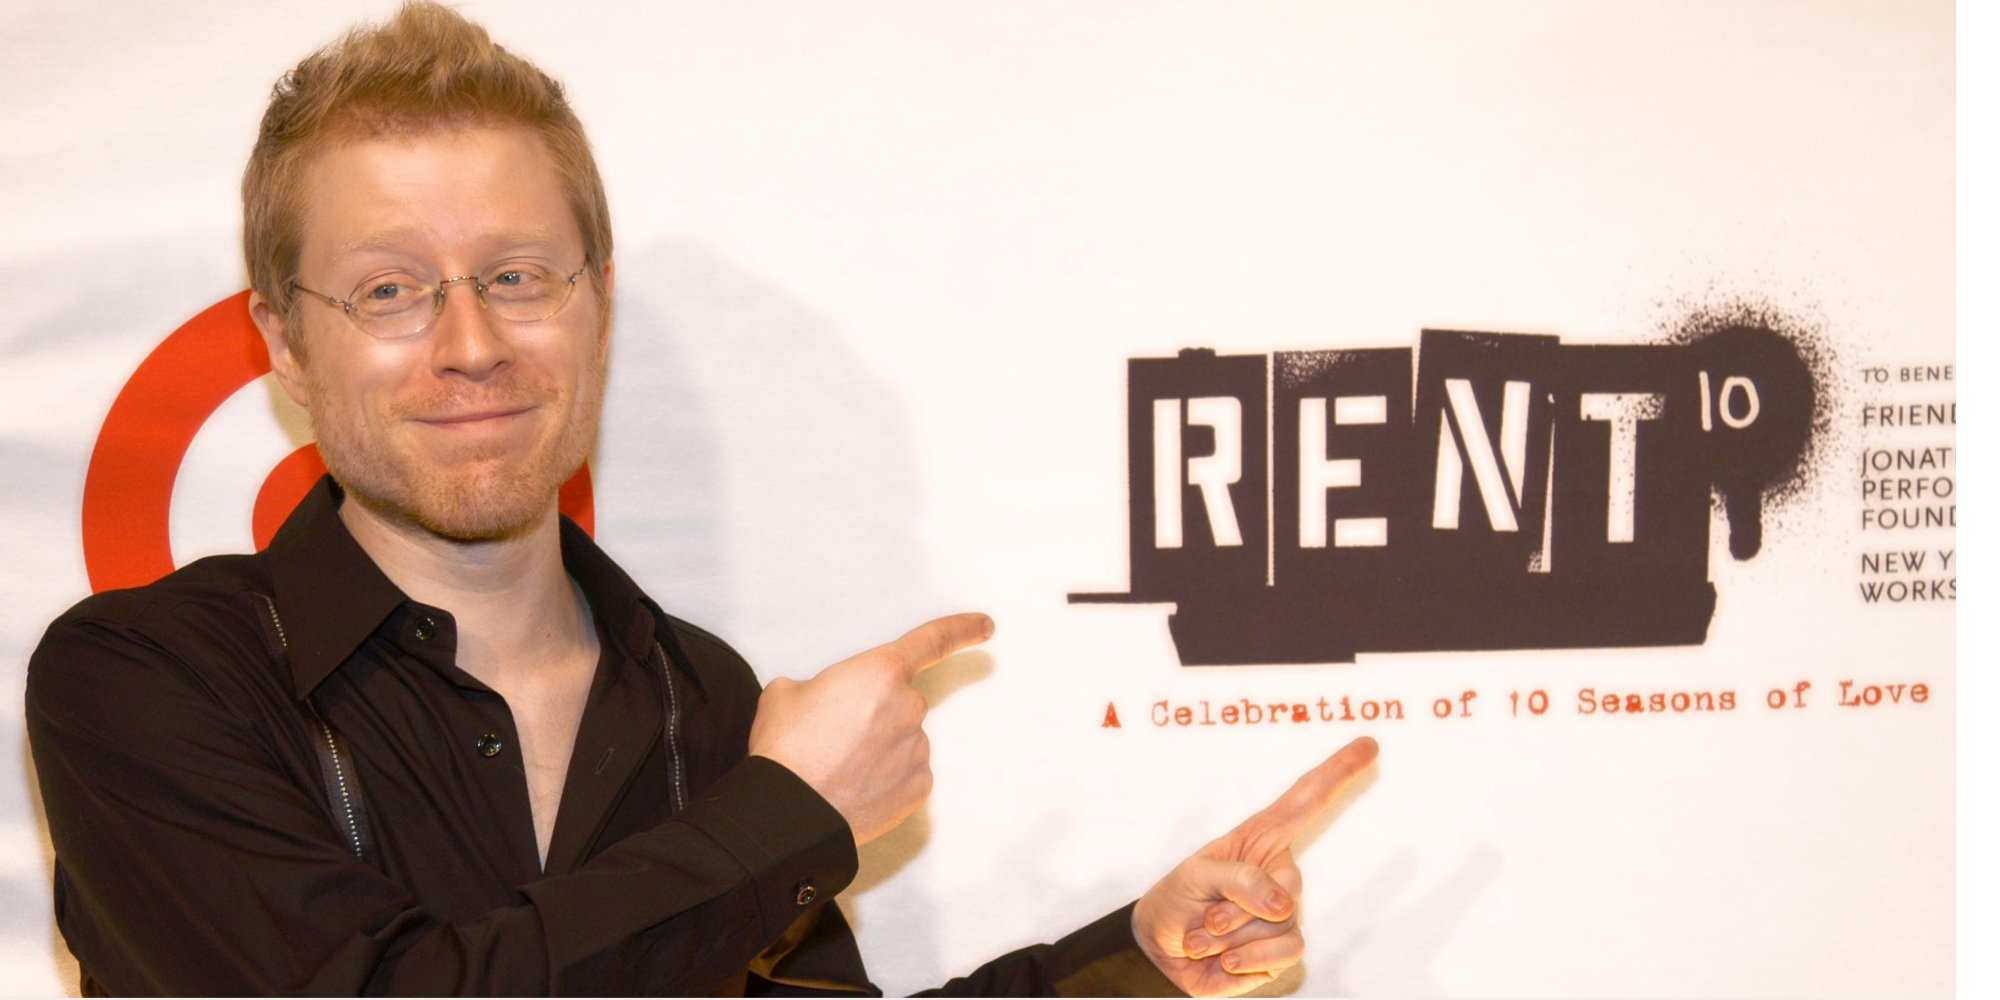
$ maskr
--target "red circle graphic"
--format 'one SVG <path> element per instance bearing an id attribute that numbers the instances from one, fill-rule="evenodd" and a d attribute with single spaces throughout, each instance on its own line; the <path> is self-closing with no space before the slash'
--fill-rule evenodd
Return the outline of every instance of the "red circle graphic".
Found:
<path id="1" fill-rule="evenodd" d="M 87 472 L 82 503 L 82 537 L 85 565 L 93 592 L 149 584 L 175 569 L 170 538 L 170 507 L 178 471 L 202 425 L 234 392 L 270 371 L 268 354 L 248 311 L 248 290 L 214 303 L 174 331 L 143 361 L 117 395 L 98 434 Z M 264 480 L 251 511 L 253 540 L 260 551 L 325 469 L 315 444 L 306 444 L 283 459 Z M 559 508 L 587 532 L 594 532 L 593 496 L 587 464 L 562 486 Z"/>

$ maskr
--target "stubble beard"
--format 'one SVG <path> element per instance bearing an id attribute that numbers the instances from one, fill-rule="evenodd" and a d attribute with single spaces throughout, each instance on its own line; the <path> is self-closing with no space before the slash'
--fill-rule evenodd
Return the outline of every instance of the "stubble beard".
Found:
<path id="1" fill-rule="evenodd" d="M 476 396 L 482 403 L 533 402 L 555 411 L 563 422 L 552 439 L 537 440 L 531 452 L 521 454 L 506 440 L 466 446 L 449 461 L 429 462 L 412 448 L 393 446 L 368 429 L 369 416 L 318 380 L 310 363 L 304 374 L 315 404 L 309 413 L 323 462 L 350 499 L 386 519 L 453 542 L 501 541 L 524 534 L 549 515 L 561 487 L 585 462 L 596 443 L 602 412 L 607 352 L 602 345 L 577 385 L 574 400 L 564 399 L 553 383 L 512 381 L 508 385 L 398 402 L 388 419 L 390 428 L 398 427 L 409 414 L 444 411 L 454 398 Z"/>

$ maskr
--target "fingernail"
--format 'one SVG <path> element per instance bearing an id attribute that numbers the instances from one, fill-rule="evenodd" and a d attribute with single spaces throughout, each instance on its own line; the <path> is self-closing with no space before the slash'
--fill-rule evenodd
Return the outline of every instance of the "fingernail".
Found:
<path id="1" fill-rule="evenodd" d="M 1226 971 L 1235 972 L 1241 963 L 1240 957 L 1234 954 L 1224 955 L 1220 962 Z"/>
<path id="2" fill-rule="evenodd" d="M 983 616 L 983 641 L 992 637 L 995 631 L 995 624 L 993 620 L 990 616 Z"/>
<path id="3" fill-rule="evenodd" d="M 1210 945 L 1207 939 L 1201 940 L 1191 940 L 1185 943 L 1184 948 L 1188 958 L 1197 960 L 1207 957 Z"/>
<path id="4" fill-rule="evenodd" d="M 1284 894 L 1278 892 L 1274 892 L 1267 896 L 1266 904 L 1272 913 L 1280 913 L 1284 911 L 1288 902 Z"/>
<path id="5" fill-rule="evenodd" d="M 1219 914 L 1211 914 L 1208 919 L 1209 928 L 1211 932 L 1219 935 L 1226 932 L 1226 924 L 1223 916 Z"/>

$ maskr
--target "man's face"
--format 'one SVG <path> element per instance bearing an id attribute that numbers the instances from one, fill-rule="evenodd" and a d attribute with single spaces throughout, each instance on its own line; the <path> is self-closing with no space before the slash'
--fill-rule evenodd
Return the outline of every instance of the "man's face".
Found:
<path id="1" fill-rule="evenodd" d="M 348 321 L 339 308 L 302 294 L 293 317 L 302 325 L 302 358 L 285 347 L 282 316 L 253 297 L 253 311 L 271 346 L 274 369 L 289 392 L 309 410 L 321 453 L 337 481 L 370 512 L 449 538 L 466 541 L 510 537 L 547 516 L 560 485 L 583 463 L 595 441 L 604 385 L 609 326 L 586 272 L 559 312 L 540 322 L 510 323 L 481 308 L 471 280 L 446 285 L 444 310 L 423 334 L 402 340 L 377 340 Z M 351 143 L 323 153 L 311 169 L 298 284 L 345 300 L 362 281 L 390 271 L 409 272 L 429 284 L 460 275 L 488 275 L 507 264 L 535 262 L 565 277 L 585 265 L 582 239 L 545 146 L 531 130 L 512 127 L 464 129 Z"/>

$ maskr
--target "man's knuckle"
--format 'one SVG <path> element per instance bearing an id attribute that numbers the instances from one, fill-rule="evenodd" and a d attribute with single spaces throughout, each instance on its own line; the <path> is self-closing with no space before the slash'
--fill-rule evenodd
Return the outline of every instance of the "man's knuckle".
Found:
<path id="1" fill-rule="evenodd" d="M 1232 883 L 1241 890 L 1252 892 L 1265 890 L 1270 877 L 1261 869 L 1246 863 L 1239 863 L 1231 868 L 1230 876 Z"/>

